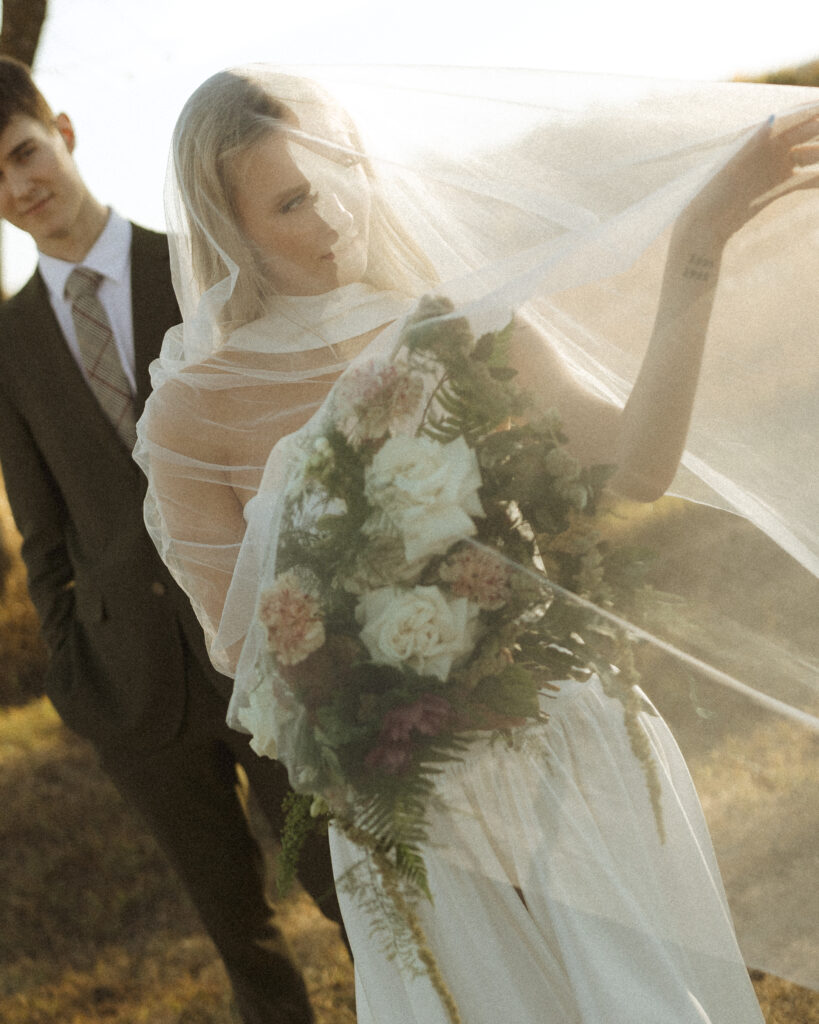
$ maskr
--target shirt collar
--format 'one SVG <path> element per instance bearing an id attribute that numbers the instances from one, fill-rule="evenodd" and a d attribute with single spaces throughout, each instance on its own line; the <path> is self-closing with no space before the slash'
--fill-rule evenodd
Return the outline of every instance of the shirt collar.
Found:
<path id="1" fill-rule="evenodd" d="M 108 218 L 102 232 L 86 256 L 79 264 L 65 261 L 39 252 L 39 269 L 51 296 L 59 301 L 64 301 L 64 290 L 68 277 L 75 266 L 80 265 L 93 269 L 117 284 L 125 283 L 130 267 L 130 249 L 132 230 L 132 224 L 111 208 Z"/>

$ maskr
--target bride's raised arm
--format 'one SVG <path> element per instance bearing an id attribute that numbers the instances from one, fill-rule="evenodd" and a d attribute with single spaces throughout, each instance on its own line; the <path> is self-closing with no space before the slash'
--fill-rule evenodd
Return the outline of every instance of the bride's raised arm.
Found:
<path id="1" fill-rule="evenodd" d="M 775 199 L 797 190 L 819 185 L 819 176 L 805 165 L 817 159 L 819 147 L 812 142 L 819 132 L 819 118 L 814 109 L 764 124 L 710 181 L 680 215 L 671 236 L 651 338 L 635 384 L 622 411 L 580 387 L 533 329 L 524 326 L 517 333 L 516 363 L 523 381 L 540 408 L 558 407 L 574 452 L 584 462 L 609 462 L 618 466 L 610 485 L 625 497 L 639 501 L 654 501 L 667 490 L 676 471 L 685 444 L 725 246 L 732 235 Z"/>

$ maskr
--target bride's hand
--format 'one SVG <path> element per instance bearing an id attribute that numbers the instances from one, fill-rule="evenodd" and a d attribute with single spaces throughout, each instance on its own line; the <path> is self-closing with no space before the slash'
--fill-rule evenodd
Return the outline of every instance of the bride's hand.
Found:
<path id="1" fill-rule="evenodd" d="M 717 246 L 724 245 L 730 237 L 768 205 L 783 196 L 801 189 L 819 187 L 819 114 L 813 105 L 809 110 L 803 110 L 766 122 L 704 187 L 697 195 L 681 218 L 686 228 L 707 234 Z"/>

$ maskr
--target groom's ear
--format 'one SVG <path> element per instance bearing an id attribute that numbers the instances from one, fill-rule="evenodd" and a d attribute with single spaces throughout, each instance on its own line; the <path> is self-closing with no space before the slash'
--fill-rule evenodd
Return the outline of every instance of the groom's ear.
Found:
<path id="1" fill-rule="evenodd" d="M 76 142 L 76 138 L 73 126 L 69 117 L 64 113 L 59 113 L 54 120 L 54 126 L 63 139 L 69 152 L 73 153 Z"/>

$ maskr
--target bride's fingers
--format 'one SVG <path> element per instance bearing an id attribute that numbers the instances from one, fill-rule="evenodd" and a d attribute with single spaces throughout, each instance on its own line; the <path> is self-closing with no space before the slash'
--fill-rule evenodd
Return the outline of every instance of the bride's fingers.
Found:
<path id="1" fill-rule="evenodd" d="M 801 190 L 812 189 L 819 189 L 819 170 L 801 171 L 792 175 L 762 195 L 758 197 L 751 203 L 749 208 L 752 214 L 756 214 L 776 200 L 785 196 Z"/>
<path id="2" fill-rule="evenodd" d="M 809 121 L 793 126 L 788 132 L 773 136 L 749 158 L 756 164 L 757 171 L 768 180 L 762 194 L 767 197 L 769 189 L 782 188 L 786 191 L 795 186 L 792 181 L 794 175 L 802 176 L 819 162 L 819 119 L 811 117 Z M 802 182 L 798 187 L 813 187 Z"/>
<path id="3" fill-rule="evenodd" d="M 732 233 L 778 198 L 799 190 L 819 187 L 819 117 L 814 107 L 810 112 L 800 111 L 781 119 L 783 123 L 777 124 L 772 117 L 753 132 L 742 147 L 700 194 L 699 201 L 707 216 L 727 227 L 727 234 Z"/>
<path id="4" fill-rule="evenodd" d="M 791 150 L 791 155 L 795 168 L 799 169 L 808 167 L 819 162 L 819 140 L 814 142 L 804 143 L 793 146 Z"/>
<path id="5" fill-rule="evenodd" d="M 819 135 L 819 108 L 813 106 L 810 108 L 797 110 L 789 114 L 775 117 L 771 124 L 771 133 L 774 138 L 780 138 L 784 136 L 791 136 L 791 144 L 797 144 L 803 141 L 807 141 L 814 136 Z"/>
<path id="6" fill-rule="evenodd" d="M 811 167 L 797 170 L 785 185 L 787 186 L 786 191 L 789 192 L 806 189 L 812 189 L 819 188 L 819 168 L 815 165 L 811 165 Z"/>

